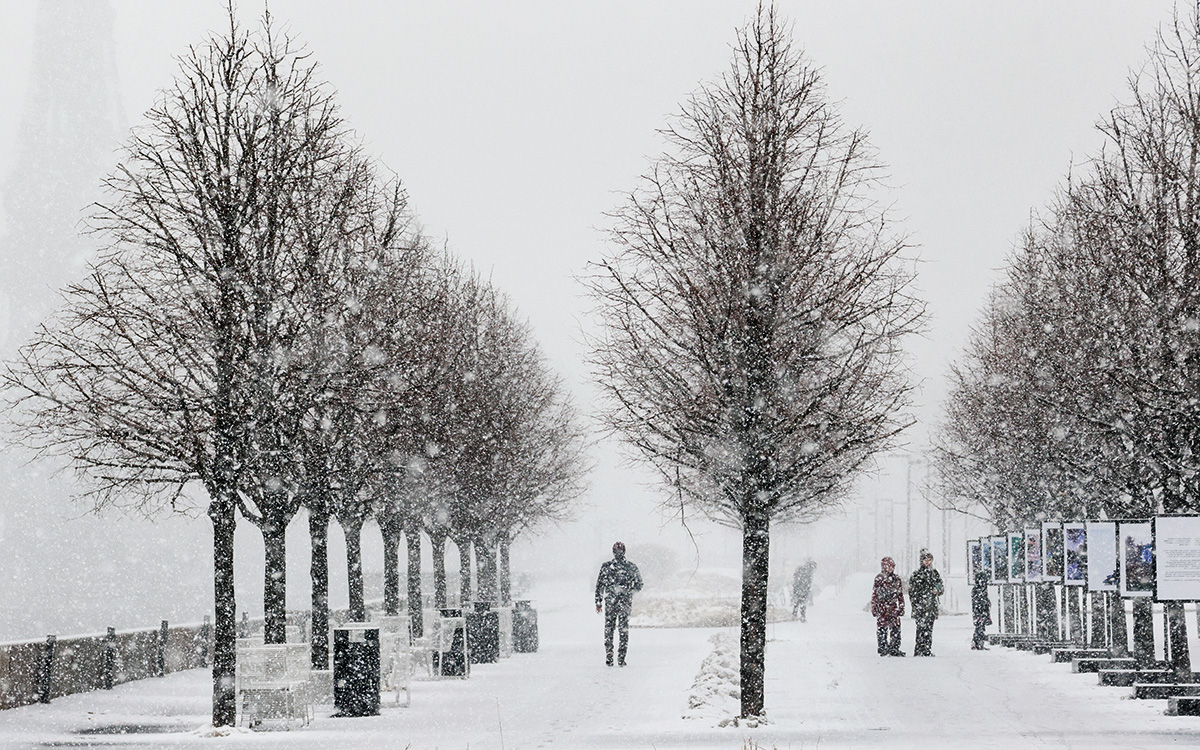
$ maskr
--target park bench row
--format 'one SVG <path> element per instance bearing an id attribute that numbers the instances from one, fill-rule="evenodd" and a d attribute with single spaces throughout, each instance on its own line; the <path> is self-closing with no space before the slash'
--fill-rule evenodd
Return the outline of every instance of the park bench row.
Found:
<path id="1" fill-rule="evenodd" d="M 331 624 L 331 649 L 328 670 L 313 669 L 308 634 L 303 622 L 288 626 L 288 643 L 264 644 L 261 633 L 247 634 L 238 641 L 237 691 L 238 723 L 254 727 L 271 718 L 308 724 L 318 707 L 335 706 L 340 715 L 359 716 L 376 714 L 381 706 L 410 706 L 412 681 L 470 677 L 471 664 L 492 663 L 515 653 L 537 651 L 536 613 L 527 602 L 518 602 L 515 608 L 480 602 L 467 609 L 424 609 L 422 637 L 413 638 L 410 618 L 405 611 L 396 616 L 377 616 L 366 622 Z"/>

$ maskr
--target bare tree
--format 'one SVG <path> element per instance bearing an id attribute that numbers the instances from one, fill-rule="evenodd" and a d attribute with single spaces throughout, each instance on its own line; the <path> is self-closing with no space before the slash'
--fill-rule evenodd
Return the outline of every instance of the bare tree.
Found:
<path id="1" fill-rule="evenodd" d="M 763 9 L 738 35 L 733 63 L 721 79 L 699 90 L 664 134 L 672 150 L 660 158 L 616 217 L 611 239 L 617 250 L 589 281 L 604 329 L 595 339 L 593 359 L 599 381 L 609 398 L 607 423 L 648 460 L 679 495 L 716 520 L 742 529 L 741 710 L 745 717 L 762 715 L 769 533 L 771 520 L 813 520 L 838 503 L 857 472 L 909 422 L 899 415 L 909 391 L 900 340 L 918 327 L 923 307 L 908 291 L 913 273 L 903 262 L 905 240 L 890 229 L 873 197 L 881 171 L 861 131 L 846 128 L 825 97 L 819 74 L 794 46 L 773 8 Z"/>

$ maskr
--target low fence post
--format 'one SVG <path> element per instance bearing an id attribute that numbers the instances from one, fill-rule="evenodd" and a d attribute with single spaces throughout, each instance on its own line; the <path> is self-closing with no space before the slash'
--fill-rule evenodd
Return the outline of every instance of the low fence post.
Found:
<path id="1" fill-rule="evenodd" d="M 166 672 L 166 651 L 169 625 L 167 620 L 162 620 L 161 622 L 157 653 L 157 670 L 159 678 L 165 676 Z"/>
<path id="2" fill-rule="evenodd" d="M 56 642 L 56 635 L 48 635 L 43 651 L 43 655 L 40 678 L 39 702 L 44 703 L 50 703 L 51 697 L 53 664 Z"/>
<path id="3" fill-rule="evenodd" d="M 112 626 L 108 627 L 104 645 L 103 670 L 103 688 L 110 691 L 113 687 L 115 682 L 117 644 L 116 643 L 116 629 Z"/>

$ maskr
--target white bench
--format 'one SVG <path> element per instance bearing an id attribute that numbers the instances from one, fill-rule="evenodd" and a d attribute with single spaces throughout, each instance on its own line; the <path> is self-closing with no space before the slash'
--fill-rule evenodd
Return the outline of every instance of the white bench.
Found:
<path id="1" fill-rule="evenodd" d="M 514 652 L 513 639 L 513 610 L 511 606 L 504 606 L 496 608 L 499 618 L 499 656 L 503 658 L 511 657 Z"/>
<path id="2" fill-rule="evenodd" d="M 415 679 L 430 680 L 437 678 L 434 668 L 434 655 L 440 643 L 441 616 L 438 609 L 424 609 L 423 614 L 423 637 L 411 639 Z"/>
<path id="3" fill-rule="evenodd" d="M 311 655 L 308 643 L 289 643 L 287 644 L 239 645 L 237 652 L 236 691 L 240 721 L 254 728 L 267 718 L 282 718 L 290 724 L 291 719 L 298 719 L 305 725 L 311 721 L 312 711 L 309 688 Z"/>
<path id="4" fill-rule="evenodd" d="M 453 646 L 456 640 L 460 641 L 462 645 L 463 674 L 455 677 L 466 679 L 470 673 L 470 656 L 467 644 L 466 621 L 464 617 L 440 617 L 437 635 L 438 665 L 435 674 L 435 679 L 450 676 L 445 674 L 446 656 L 453 652 Z"/>
<path id="5" fill-rule="evenodd" d="M 395 695 L 395 705 L 411 706 L 411 682 L 413 677 L 414 665 L 412 650 L 411 621 L 408 616 L 381 616 L 374 621 L 380 626 L 380 651 L 381 685 L 382 690 Z M 400 701 L 402 691 L 404 695 L 404 703 Z"/>

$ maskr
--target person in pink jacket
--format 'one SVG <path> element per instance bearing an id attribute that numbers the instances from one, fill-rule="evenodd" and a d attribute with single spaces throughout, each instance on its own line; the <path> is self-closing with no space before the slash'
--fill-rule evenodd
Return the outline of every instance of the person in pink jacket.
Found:
<path id="1" fill-rule="evenodd" d="M 870 610 L 877 620 L 877 634 L 878 652 L 880 656 L 906 656 L 900 649 L 900 640 L 901 618 L 905 612 L 905 604 L 902 579 L 896 574 L 894 561 L 889 556 L 881 559 L 881 571 L 875 578 Z"/>

